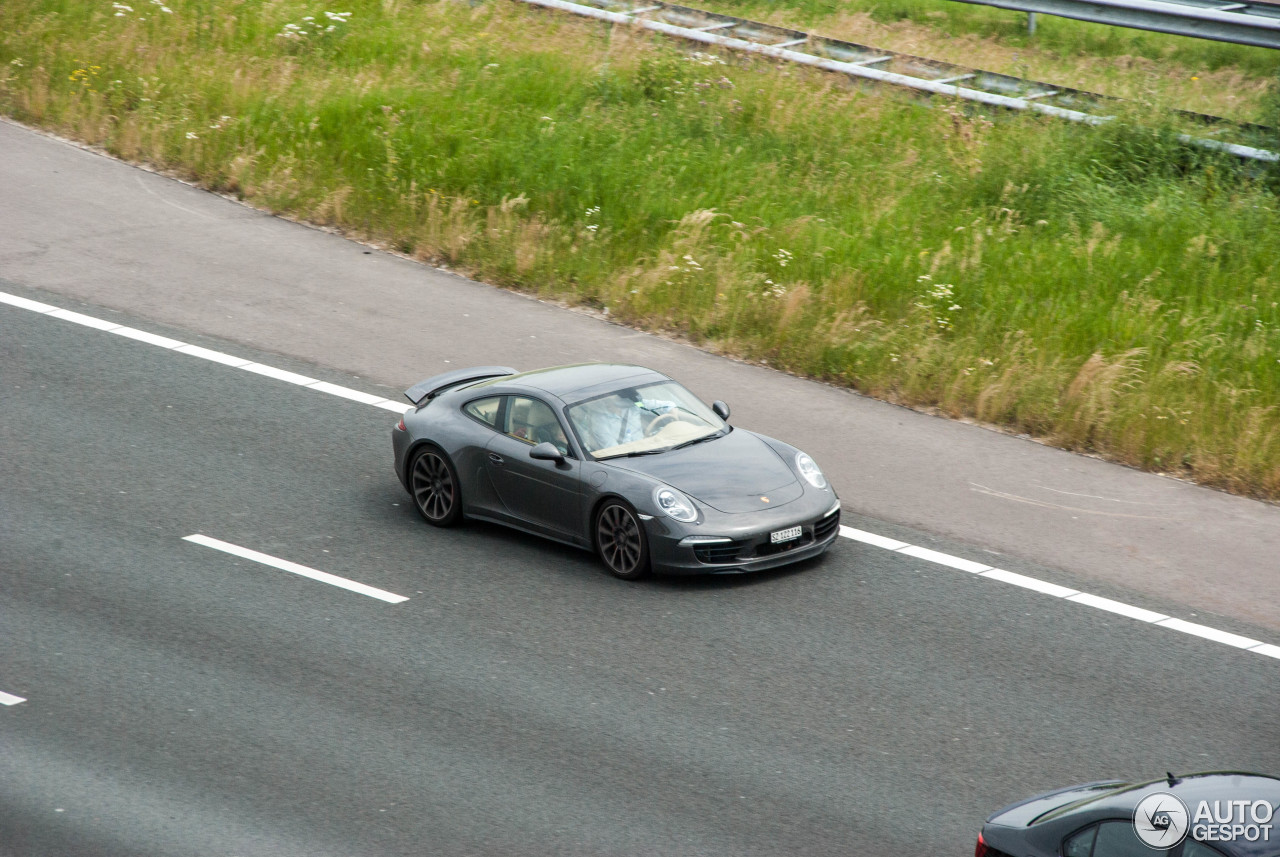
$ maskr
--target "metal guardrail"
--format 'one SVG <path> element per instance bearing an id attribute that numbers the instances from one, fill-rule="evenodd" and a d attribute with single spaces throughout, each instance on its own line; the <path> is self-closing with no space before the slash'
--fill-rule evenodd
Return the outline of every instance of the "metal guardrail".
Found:
<path id="1" fill-rule="evenodd" d="M 1032 16 L 1029 23 L 1034 28 L 1034 15 L 1040 13 L 1098 23 L 1276 49 L 1280 49 L 1280 6 L 1262 3 L 1232 2 L 1228 0 L 959 0 L 964 2 L 1026 12 Z"/>
<path id="2" fill-rule="evenodd" d="M 621 24 L 633 25 L 686 40 L 773 57 L 867 80 L 1014 110 L 1037 112 L 1063 119 L 1097 126 L 1112 119 L 1120 100 L 1099 94 L 950 64 L 687 7 L 659 2 L 634 5 L 626 0 L 520 0 L 527 3 Z M 1268 162 L 1280 161 L 1279 153 L 1236 142 L 1183 134 L 1179 139 L 1190 145 L 1227 152 L 1240 158 Z M 1259 126 L 1240 126 L 1217 117 L 1183 113 L 1217 133 L 1251 127 L 1256 132 Z"/>

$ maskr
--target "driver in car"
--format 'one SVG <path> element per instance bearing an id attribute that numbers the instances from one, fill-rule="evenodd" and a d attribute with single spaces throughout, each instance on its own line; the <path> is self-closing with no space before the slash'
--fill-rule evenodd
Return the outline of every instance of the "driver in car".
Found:
<path id="1" fill-rule="evenodd" d="M 642 399 L 636 390 L 625 390 L 600 399 L 594 405 L 588 431 L 593 448 L 598 450 L 617 446 L 645 438 L 649 433 L 648 429 L 658 415 L 670 412 L 676 406 L 675 402 Z"/>

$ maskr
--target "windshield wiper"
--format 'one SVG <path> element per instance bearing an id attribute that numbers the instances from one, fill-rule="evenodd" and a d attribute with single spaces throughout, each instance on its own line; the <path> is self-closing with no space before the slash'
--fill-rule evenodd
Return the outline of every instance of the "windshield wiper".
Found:
<path id="1" fill-rule="evenodd" d="M 719 432 L 714 432 L 714 433 L 693 439 L 676 445 L 669 448 L 673 450 L 679 449 L 703 442 L 715 439 L 724 436 Z"/>
<path id="2" fill-rule="evenodd" d="M 597 458 L 597 460 L 609 460 L 620 457 L 634 457 L 659 454 L 667 451 L 673 447 L 660 447 L 660 448 L 636 451 L 606 456 L 602 458 Z"/>

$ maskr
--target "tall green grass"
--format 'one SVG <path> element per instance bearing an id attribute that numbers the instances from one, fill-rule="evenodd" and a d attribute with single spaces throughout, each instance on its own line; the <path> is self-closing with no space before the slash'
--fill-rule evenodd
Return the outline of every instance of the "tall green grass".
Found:
<path id="1" fill-rule="evenodd" d="M 1097 130 L 1030 117 L 983 117 L 958 104 L 923 106 L 854 90 L 837 78 L 756 60 L 693 53 L 635 32 L 507 4 L 350 2 L 346 22 L 332 22 L 323 6 L 272 1 L 139 3 L 117 18 L 111 5 L 85 0 L 11 0 L 0 7 L 0 109 L 16 117 L 151 163 L 272 210 L 329 225 L 506 285 L 598 308 L 636 325 L 676 332 L 720 350 L 847 385 L 888 399 L 1006 426 L 1064 445 L 1258 496 L 1280 499 L 1280 224 L 1275 175 L 1180 145 L 1164 114 L 1133 114 Z"/>

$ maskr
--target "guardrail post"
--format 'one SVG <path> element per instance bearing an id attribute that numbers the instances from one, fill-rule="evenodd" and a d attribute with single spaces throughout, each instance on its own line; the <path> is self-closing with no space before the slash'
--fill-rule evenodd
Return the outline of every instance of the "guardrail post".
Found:
<path id="1" fill-rule="evenodd" d="M 1027 12 L 1027 28 L 1028 34 L 1034 36 L 1036 32 L 1036 12 Z"/>

